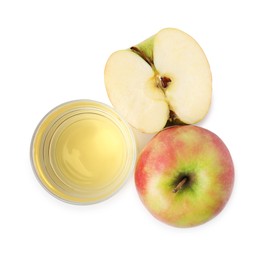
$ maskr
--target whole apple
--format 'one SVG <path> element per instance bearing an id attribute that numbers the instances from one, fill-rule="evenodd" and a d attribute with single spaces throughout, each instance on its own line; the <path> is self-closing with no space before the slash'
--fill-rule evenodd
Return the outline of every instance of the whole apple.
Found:
<path id="1" fill-rule="evenodd" d="M 137 162 L 135 174 L 135 184 L 140 197 L 143 203 L 150 212 L 158 219 L 173 226 L 180 227 L 190 227 L 199 225 L 206 222 L 214 217 L 223 209 L 231 195 L 234 181 L 234 165 L 230 154 L 226 146 L 218 136 L 210 131 L 198 126 L 187 125 L 185 126 L 175 126 L 167 128 L 158 133 L 146 146 L 141 153 Z"/>

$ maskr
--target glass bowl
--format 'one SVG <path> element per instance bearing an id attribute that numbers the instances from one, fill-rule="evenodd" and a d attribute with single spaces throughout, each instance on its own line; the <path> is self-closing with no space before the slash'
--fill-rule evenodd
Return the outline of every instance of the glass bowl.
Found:
<path id="1" fill-rule="evenodd" d="M 131 129 L 127 122 L 112 108 L 102 103 L 90 100 L 77 100 L 62 104 L 52 110 L 41 120 L 34 133 L 31 144 L 31 161 L 36 176 L 45 189 L 56 197 L 64 201 L 76 204 L 89 204 L 98 202 L 107 199 L 118 191 L 126 181 L 128 177 L 134 170 L 136 159 L 136 148 L 135 139 Z"/>

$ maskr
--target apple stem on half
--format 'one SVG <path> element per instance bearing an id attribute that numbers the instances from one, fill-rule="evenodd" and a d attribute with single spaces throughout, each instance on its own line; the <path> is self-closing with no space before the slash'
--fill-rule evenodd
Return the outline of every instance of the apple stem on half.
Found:
<path id="1" fill-rule="evenodd" d="M 174 193 L 177 193 L 183 186 L 187 181 L 189 179 L 186 177 L 184 177 L 177 185 L 173 190 Z"/>
<path id="2" fill-rule="evenodd" d="M 134 46 L 130 48 L 131 50 L 142 58 L 151 66 L 154 71 L 155 69 L 155 68 L 153 60 L 148 57 L 144 52 L 137 48 L 137 47 Z"/>

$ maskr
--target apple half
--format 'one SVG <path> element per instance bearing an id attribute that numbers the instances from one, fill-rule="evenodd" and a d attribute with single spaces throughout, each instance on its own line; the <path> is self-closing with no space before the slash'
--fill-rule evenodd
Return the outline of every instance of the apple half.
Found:
<path id="1" fill-rule="evenodd" d="M 121 50 L 114 53 L 109 57 L 105 69 L 105 83 L 108 95 L 111 102 L 115 109 L 124 116 L 129 123 L 135 128 L 145 133 L 156 133 L 166 126 L 177 124 L 193 124 L 198 122 L 204 118 L 207 113 L 211 103 L 212 85 L 212 78 L 209 63 L 202 49 L 196 41 L 190 36 L 184 32 L 173 28 L 167 28 L 160 31 L 155 35 L 143 42 L 126 50 Z"/>

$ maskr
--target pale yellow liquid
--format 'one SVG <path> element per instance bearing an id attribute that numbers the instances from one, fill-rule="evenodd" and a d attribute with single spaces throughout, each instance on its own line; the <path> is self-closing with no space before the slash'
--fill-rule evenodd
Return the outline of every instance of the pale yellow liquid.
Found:
<path id="1" fill-rule="evenodd" d="M 51 146 L 52 154 L 51 159 L 55 169 L 59 169 L 63 176 L 62 178 L 69 186 L 81 189 L 93 190 L 103 188 L 110 184 L 121 173 L 126 157 L 126 144 L 120 129 L 111 121 L 104 117 L 94 115 L 90 118 L 84 119 L 84 117 L 77 116 L 77 121 L 74 122 L 55 134 Z"/>
<path id="2" fill-rule="evenodd" d="M 129 173 L 133 170 L 136 154 L 136 150 L 134 139 L 130 129 L 119 117 L 112 109 L 96 102 L 83 100 L 64 104 L 47 114 L 38 127 L 33 138 L 32 147 L 32 161 L 37 176 L 42 184 L 54 195 L 66 201 L 78 203 L 91 203 L 103 200 L 114 194 L 122 185 L 125 181 Z"/>

